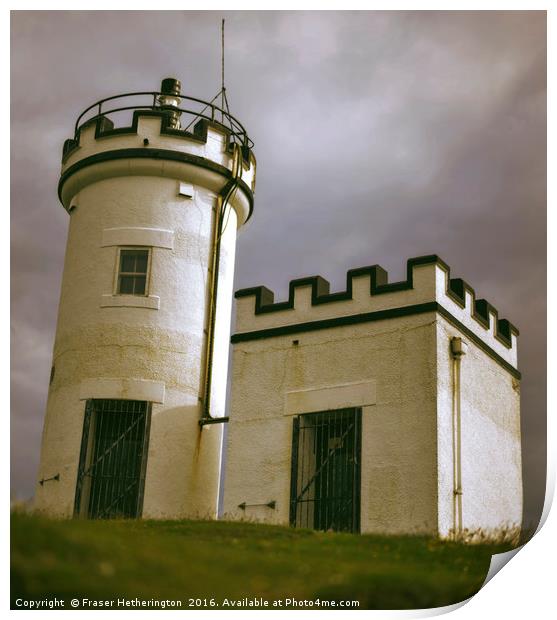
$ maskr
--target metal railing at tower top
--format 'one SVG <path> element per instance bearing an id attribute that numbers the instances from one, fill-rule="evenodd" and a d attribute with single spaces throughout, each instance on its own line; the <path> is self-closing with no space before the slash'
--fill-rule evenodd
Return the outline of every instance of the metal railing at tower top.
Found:
<path id="1" fill-rule="evenodd" d="M 77 118 L 74 130 L 74 137 L 77 138 L 79 129 L 85 124 L 102 117 L 112 120 L 109 116 L 128 111 L 145 110 L 167 112 L 180 118 L 180 131 L 188 131 L 199 119 L 204 119 L 221 126 L 229 132 L 233 141 L 244 147 L 253 148 L 254 144 L 241 123 L 227 111 L 216 105 L 213 100 L 209 102 L 196 98 L 180 94 L 174 97 L 180 102 L 180 107 L 173 105 L 167 105 L 161 102 L 161 98 L 168 97 L 168 93 L 157 91 L 147 91 L 145 92 L 133 92 L 116 95 L 99 100 L 84 110 Z M 130 102 L 133 97 L 137 102 Z M 184 103 L 188 107 L 182 107 Z"/>

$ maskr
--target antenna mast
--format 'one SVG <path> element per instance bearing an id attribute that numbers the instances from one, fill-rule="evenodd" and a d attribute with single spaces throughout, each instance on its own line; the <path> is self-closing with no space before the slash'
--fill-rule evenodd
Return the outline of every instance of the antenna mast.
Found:
<path id="1" fill-rule="evenodd" d="M 225 20 L 223 17 L 221 24 L 221 110 L 224 110 L 225 100 L 225 81 L 224 74 L 225 66 L 224 43 L 224 36 Z M 224 119 L 223 116 L 223 112 L 221 112 L 221 123 Z"/>
<path id="2" fill-rule="evenodd" d="M 200 114 L 204 114 L 202 113 L 221 96 L 221 124 L 225 124 L 225 114 L 230 114 L 229 105 L 226 93 L 224 72 L 225 68 L 224 28 L 225 24 L 224 17 L 221 22 L 221 89 L 203 109 Z M 193 124 L 200 115 L 196 115 L 184 130 L 187 131 Z M 234 132 L 232 122 L 227 116 L 228 123 L 233 134 Z"/>

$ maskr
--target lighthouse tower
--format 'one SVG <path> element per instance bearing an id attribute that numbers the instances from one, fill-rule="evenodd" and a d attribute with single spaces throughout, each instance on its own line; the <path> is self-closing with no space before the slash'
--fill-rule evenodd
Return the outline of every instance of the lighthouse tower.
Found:
<path id="1" fill-rule="evenodd" d="M 225 396 L 236 233 L 252 214 L 255 167 L 252 144 L 242 125 L 226 109 L 182 94 L 179 80 L 163 79 L 160 91 L 118 95 L 93 104 L 77 119 L 74 136 L 64 144 L 59 196 L 70 220 L 36 495 L 36 509 L 52 516 L 94 518 L 134 517 L 157 518 L 211 518 L 216 516 Z"/>

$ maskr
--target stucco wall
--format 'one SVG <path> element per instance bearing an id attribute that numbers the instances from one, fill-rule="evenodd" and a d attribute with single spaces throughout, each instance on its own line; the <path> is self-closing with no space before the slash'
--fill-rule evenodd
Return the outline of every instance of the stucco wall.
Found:
<path id="1" fill-rule="evenodd" d="M 452 445 L 453 387 L 453 359 L 450 352 L 450 339 L 461 336 L 467 343 L 467 352 L 460 360 L 460 392 L 461 412 L 462 524 L 463 529 L 490 531 L 506 527 L 519 527 L 522 519 L 522 478 L 520 420 L 520 382 L 446 320 L 440 316 L 437 328 L 438 397 L 439 507 L 439 532 L 446 537 L 453 526 L 453 464 L 454 454 Z"/>
<path id="2" fill-rule="evenodd" d="M 341 385 L 345 405 L 361 405 L 360 382 L 375 382 L 375 402 L 362 407 L 361 532 L 435 532 L 437 525 L 436 500 L 436 453 L 435 316 L 431 314 L 355 326 L 321 330 L 317 332 L 234 344 L 232 386 L 223 518 L 259 520 L 287 524 L 289 519 L 292 413 L 309 413 L 288 407 L 288 394 L 297 390 L 331 388 L 331 398 Z M 262 503 L 277 500 L 276 511 L 265 507 L 247 507 L 245 511 L 238 508 L 239 503 Z M 347 398 L 351 385 L 354 397 L 351 404 Z"/>

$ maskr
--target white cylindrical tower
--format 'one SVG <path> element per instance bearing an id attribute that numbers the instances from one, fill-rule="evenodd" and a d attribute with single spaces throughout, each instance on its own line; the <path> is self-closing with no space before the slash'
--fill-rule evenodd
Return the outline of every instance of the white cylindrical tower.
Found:
<path id="1" fill-rule="evenodd" d="M 225 410 L 226 379 L 236 231 L 252 215 L 255 166 L 252 144 L 241 124 L 227 112 L 209 103 L 181 95 L 179 82 L 169 77 L 157 92 L 120 95 L 94 104 L 77 119 L 74 138 L 65 142 L 58 196 L 70 216 L 70 221 L 36 496 L 36 509 L 51 515 L 69 517 L 215 518 L 219 481 L 222 423 Z M 125 113 L 134 118 L 130 126 L 120 120 Z"/>

